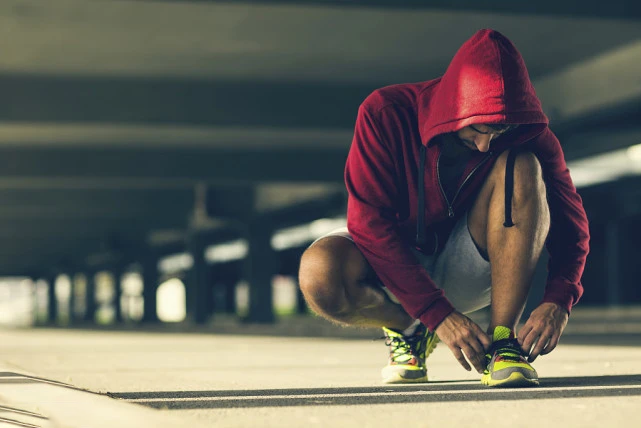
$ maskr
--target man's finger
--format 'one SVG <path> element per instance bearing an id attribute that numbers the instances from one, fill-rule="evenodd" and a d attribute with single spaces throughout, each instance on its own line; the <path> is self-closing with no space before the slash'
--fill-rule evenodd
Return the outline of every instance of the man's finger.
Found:
<path id="1" fill-rule="evenodd" d="M 460 348 L 453 346 L 452 345 L 451 350 L 455 357 L 463 367 L 466 371 L 471 371 L 471 368 L 464 356 Z"/>
<path id="2" fill-rule="evenodd" d="M 469 362 L 473 365 L 477 372 L 481 373 L 486 369 L 485 358 L 485 354 L 486 350 L 485 346 L 482 342 L 485 338 L 489 339 L 485 333 L 478 327 L 471 333 L 476 333 L 475 336 L 468 338 L 466 345 L 462 347 Z"/>
<path id="3" fill-rule="evenodd" d="M 561 334 L 555 333 L 550 339 L 546 347 L 542 350 L 541 355 L 545 355 L 550 353 L 557 345 Z"/>
<path id="4" fill-rule="evenodd" d="M 528 333 L 524 338 L 522 346 L 523 351 L 527 354 L 531 354 L 530 353 L 533 347 L 537 342 L 539 338 L 540 334 L 537 330 L 531 329 Z"/>
<path id="5" fill-rule="evenodd" d="M 482 373 L 485 367 L 481 363 L 479 358 L 479 354 L 472 346 L 468 345 L 462 348 L 470 363 L 473 365 L 477 372 Z"/>
<path id="6" fill-rule="evenodd" d="M 481 374 L 483 374 L 483 373 L 487 367 L 487 362 L 485 359 L 485 355 L 484 353 L 482 354 L 477 354 L 473 362 L 475 370 Z"/>
<path id="7" fill-rule="evenodd" d="M 492 341 L 485 331 L 478 326 L 478 324 L 474 323 L 470 332 L 472 337 L 467 339 L 469 344 L 473 345 L 476 350 L 483 353 L 491 347 Z M 478 346 L 477 346 L 475 342 L 478 342 Z"/>
<path id="8" fill-rule="evenodd" d="M 481 337 L 474 337 L 467 340 L 467 345 L 473 349 L 474 354 L 485 354 L 485 347 L 483 343 L 481 341 Z"/>
<path id="9" fill-rule="evenodd" d="M 518 333 L 517 339 L 520 345 L 523 347 L 523 346 L 525 339 L 532 329 L 531 325 L 529 323 L 525 323 L 527 324 L 523 326 Z"/>
<path id="10" fill-rule="evenodd" d="M 544 332 L 544 333 L 540 335 L 537 342 L 532 351 L 529 355 L 528 362 L 532 362 L 540 355 L 542 350 L 544 349 L 548 342 L 550 338 L 550 334 L 548 332 Z"/>
<path id="11" fill-rule="evenodd" d="M 483 350 L 483 354 L 489 350 L 492 344 L 492 341 L 490 337 L 485 333 L 481 331 L 477 338 L 483 347 L 482 352 Z"/>

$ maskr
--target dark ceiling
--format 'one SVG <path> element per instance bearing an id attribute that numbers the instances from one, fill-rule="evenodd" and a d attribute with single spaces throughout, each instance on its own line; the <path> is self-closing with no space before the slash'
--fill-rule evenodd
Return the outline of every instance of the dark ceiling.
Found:
<path id="1" fill-rule="evenodd" d="M 570 159 L 611 149 L 607 139 L 582 136 L 620 132 L 622 123 L 639 123 L 641 56 L 641 15 L 639 2 L 614 1 L 596 3 L 568 1 L 511 2 L 443 1 L 395 1 L 161 1 L 13 0 L 0 4 L 0 52 L 0 93 L 5 101 L 0 106 L 0 275 L 35 274 L 67 266 L 80 268 L 95 254 L 118 251 L 143 252 L 159 242 L 156 236 L 174 236 L 173 248 L 185 239 L 189 228 L 228 229 L 249 210 L 261 215 L 283 211 L 281 226 L 312 213 L 323 216 L 323 204 L 300 213 L 294 207 L 326 199 L 334 211 L 342 195 L 342 173 L 358 104 L 375 88 L 388 84 L 431 79 L 443 72 L 456 49 L 479 28 L 496 28 L 513 40 L 525 58 L 537 90 Z M 204 223 L 193 220 L 197 187 L 208 185 L 209 218 Z M 623 145 L 639 128 L 628 125 L 616 144 Z"/>

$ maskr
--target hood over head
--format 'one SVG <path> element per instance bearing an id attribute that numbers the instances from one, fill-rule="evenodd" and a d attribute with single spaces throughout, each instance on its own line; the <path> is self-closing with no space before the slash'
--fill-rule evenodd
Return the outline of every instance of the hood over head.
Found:
<path id="1" fill-rule="evenodd" d="M 540 101 L 537 97 L 522 57 L 510 40 L 495 30 L 485 29 L 477 32 L 461 46 L 452 60 L 448 68 L 437 84 L 431 87 L 431 93 L 427 95 L 429 88 L 419 96 L 419 120 L 422 143 L 427 145 L 436 135 L 453 132 L 472 124 L 520 124 L 517 129 L 509 133 L 511 146 L 525 141 L 542 132 L 548 124 L 548 119 L 543 112 Z"/>

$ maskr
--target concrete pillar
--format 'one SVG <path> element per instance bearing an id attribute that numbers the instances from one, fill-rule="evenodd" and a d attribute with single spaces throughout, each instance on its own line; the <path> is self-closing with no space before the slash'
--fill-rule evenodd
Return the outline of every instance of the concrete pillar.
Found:
<path id="1" fill-rule="evenodd" d="M 159 321 L 157 313 L 157 291 L 159 284 L 158 261 L 158 256 L 154 254 L 147 254 L 141 262 L 143 283 L 143 290 L 144 312 L 142 321 L 146 323 L 155 323 Z"/>
<path id="2" fill-rule="evenodd" d="M 187 318 L 193 322 L 199 324 L 207 322 L 213 313 L 213 287 L 210 278 L 209 271 L 209 267 L 206 262 L 204 252 L 207 245 L 204 239 L 195 233 L 188 238 L 187 249 L 193 259 L 193 265 L 186 278 L 186 304 Z"/>
<path id="3" fill-rule="evenodd" d="M 119 323 L 123 321 L 122 310 L 121 302 L 122 292 L 121 282 L 124 270 L 122 266 L 116 265 L 111 269 L 111 273 L 113 277 L 114 285 L 114 297 L 112 302 L 114 309 L 114 322 Z"/>
<path id="4" fill-rule="evenodd" d="M 224 312 L 228 314 L 234 314 L 237 312 L 236 297 L 236 281 L 227 281 L 224 285 L 225 289 Z"/>
<path id="5" fill-rule="evenodd" d="M 214 299 L 214 311 L 218 311 L 227 314 L 237 314 L 236 301 L 236 286 L 241 278 L 241 273 L 242 261 L 235 261 L 231 263 L 221 264 L 215 264 L 210 267 L 210 276 L 214 285 L 213 295 Z"/>
<path id="6" fill-rule="evenodd" d="M 76 291 L 76 287 L 73 274 L 68 273 L 64 275 L 68 276 L 70 288 L 69 290 L 68 305 L 68 320 L 69 324 L 73 324 L 77 319 L 76 315 L 74 311 L 76 298 L 75 295 Z"/>
<path id="7" fill-rule="evenodd" d="M 606 226 L 606 237 L 605 241 L 606 251 L 605 250 L 606 258 L 605 262 L 606 266 L 607 280 L 606 299 L 608 305 L 616 305 L 621 304 L 621 286 L 620 275 L 621 263 L 619 251 L 621 243 L 619 221 L 616 219 L 611 219 Z"/>
<path id="8" fill-rule="evenodd" d="M 33 312 L 34 316 L 33 319 L 34 325 L 42 325 L 44 320 L 41 315 L 40 309 L 41 309 L 40 297 L 38 291 L 38 281 L 40 281 L 40 277 L 36 275 L 31 275 L 30 278 L 33 284 L 32 291 L 32 298 Z"/>
<path id="9" fill-rule="evenodd" d="M 86 301 L 85 304 L 84 321 L 86 322 L 95 323 L 95 318 L 97 306 L 96 299 L 96 291 L 95 276 L 96 272 L 92 271 L 85 271 L 86 281 L 86 292 L 85 297 Z"/>
<path id="10" fill-rule="evenodd" d="M 244 268 L 246 280 L 249 282 L 249 308 L 248 321 L 262 323 L 271 323 L 275 321 L 272 299 L 272 277 L 278 272 L 278 268 L 277 264 L 278 260 L 276 253 L 271 246 L 271 239 L 273 232 L 273 228 L 265 222 L 253 221 L 248 228 L 249 249 Z"/>
<path id="11" fill-rule="evenodd" d="M 57 298 L 55 292 L 55 286 L 57 275 L 51 275 L 46 278 L 46 280 L 49 286 L 48 291 L 48 313 L 47 311 L 48 322 L 51 324 L 57 324 L 58 314 L 58 305 Z"/>

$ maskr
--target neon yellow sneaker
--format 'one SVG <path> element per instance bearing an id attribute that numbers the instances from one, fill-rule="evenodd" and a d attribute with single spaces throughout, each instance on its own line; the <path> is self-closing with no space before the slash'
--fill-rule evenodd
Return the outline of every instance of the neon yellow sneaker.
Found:
<path id="1" fill-rule="evenodd" d="M 383 383 L 414 383 L 427 382 L 428 378 L 425 363 L 426 358 L 434 349 L 438 342 L 438 336 L 434 333 L 428 331 L 426 327 L 421 324 L 417 328 L 414 334 L 410 336 L 403 336 L 401 332 L 383 327 L 386 341 L 385 342 L 388 347 L 390 352 L 388 365 L 382 369 Z"/>
<path id="2" fill-rule="evenodd" d="M 506 327 L 498 326 L 494 328 L 493 337 L 493 343 L 491 347 L 490 352 L 486 355 L 488 363 L 481 380 L 482 384 L 492 387 L 515 387 L 534 386 L 539 385 L 538 375 L 536 371 L 524 358 L 522 349 L 511 330 Z"/>

